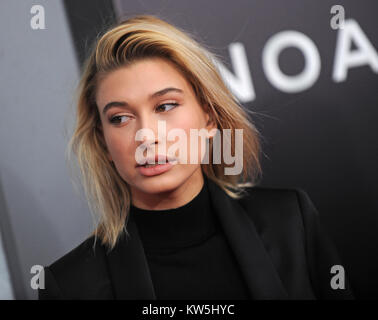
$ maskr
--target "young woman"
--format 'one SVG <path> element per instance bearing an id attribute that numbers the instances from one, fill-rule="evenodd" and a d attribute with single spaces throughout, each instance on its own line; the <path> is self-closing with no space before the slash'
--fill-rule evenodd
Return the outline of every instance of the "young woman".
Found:
<path id="1" fill-rule="evenodd" d="M 45 289 L 39 289 L 39 299 L 333 299 L 352 298 L 349 283 L 343 279 L 342 265 L 332 244 L 321 231 L 317 212 L 306 192 L 301 189 L 286 189 L 264 188 L 257 185 L 261 175 L 259 134 L 246 110 L 238 103 L 221 78 L 215 66 L 215 55 L 186 32 L 152 15 L 138 15 L 111 28 L 98 39 L 86 63 L 79 88 L 76 128 L 69 146 L 77 158 L 85 191 L 91 208 L 99 217 L 94 232 L 80 245 L 44 269 Z M 206 132 L 205 137 L 191 134 L 196 130 Z"/>

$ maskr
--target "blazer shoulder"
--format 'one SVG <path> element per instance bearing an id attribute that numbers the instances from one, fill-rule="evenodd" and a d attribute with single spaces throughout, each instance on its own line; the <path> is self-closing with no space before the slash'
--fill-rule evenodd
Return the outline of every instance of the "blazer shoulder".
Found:
<path id="1" fill-rule="evenodd" d="M 329 285 L 332 275 L 330 271 L 333 266 L 343 265 L 335 245 L 322 225 L 319 213 L 310 196 L 304 189 L 299 187 L 287 188 L 259 187 L 246 188 L 247 193 L 239 202 L 253 222 L 264 243 L 271 253 L 272 259 L 277 267 L 287 287 L 291 287 L 294 282 L 303 283 L 310 282 L 315 297 L 319 299 L 353 299 L 353 294 L 349 280 L 345 277 L 345 290 L 335 290 Z M 295 267 L 294 277 L 289 281 L 285 271 L 290 264 Z"/>
<path id="2" fill-rule="evenodd" d="M 82 297 L 95 297 L 98 293 L 99 289 L 96 285 L 100 285 L 105 292 L 103 285 L 108 285 L 108 277 L 106 264 L 105 249 L 94 236 L 90 236 L 81 243 L 45 268 L 45 274 L 49 274 L 46 278 L 46 290 L 57 290 L 57 286 L 63 298 L 74 299 L 79 299 Z M 48 279 L 53 280 L 48 283 Z"/>
<path id="3" fill-rule="evenodd" d="M 302 227 L 305 229 L 311 228 L 321 220 L 319 213 L 310 196 L 303 188 L 299 187 L 284 188 L 268 187 L 255 186 L 246 188 L 245 196 L 239 200 L 240 204 L 258 221 L 261 219 L 273 219 L 276 221 L 290 223 L 301 221 Z"/>
<path id="4" fill-rule="evenodd" d="M 94 246 L 95 240 L 94 236 L 90 236 L 68 252 L 59 258 L 49 265 L 49 269 L 54 273 L 62 275 L 68 270 L 72 271 L 76 269 L 81 268 L 94 259 L 96 255 L 96 251 L 99 251 L 99 245 Z"/>
<path id="5" fill-rule="evenodd" d="M 305 191 L 300 188 L 281 188 L 256 186 L 247 188 L 245 196 L 239 199 L 238 202 L 253 222 L 257 231 L 265 242 L 274 245 L 282 246 L 288 248 L 299 242 L 303 243 L 305 241 L 306 227 L 307 226 L 305 216 L 311 216 L 315 214 L 314 210 L 303 212 L 303 206 L 310 206 L 307 201 L 310 201 Z M 303 196 L 305 193 L 306 197 Z"/>
<path id="6" fill-rule="evenodd" d="M 274 218 L 278 218 L 284 211 L 286 214 L 296 212 L 300 209 L 301 199 L 308 202 L 310 199 L 305 191 L 301 188 L 296 187 L 290 188 L 264 187 L 260 186 L 247 187 L 245 190 L 244 196 L 237 200 L 243 208 L 248 209 L 253 208 L 256 215 L 257 214 L 262 213 L 267 216 L 268 212 L 277 216 Z"/>
<path id="7" fill-rule="evenodd" d="M 299 191 L 306 193 L 306 192 L 303 188 L 297 187 L 289 187 L 285 188 L 281 187 L 261 186 L 256 185 L 258 186 L 248 187 L 245 188 L 246 193 L 245 194 L 246 196 L 240 199 L 242 199 L 247 197 L 266 196 L 286 196 L 289 194 L 294 194 L 298 192 Z"/>

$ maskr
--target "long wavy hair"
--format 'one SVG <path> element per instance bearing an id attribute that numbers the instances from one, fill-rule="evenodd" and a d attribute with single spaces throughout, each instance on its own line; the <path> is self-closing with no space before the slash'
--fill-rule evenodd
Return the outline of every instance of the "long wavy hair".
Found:
<path id="1" fill-rule="evenodd" d="M 231 197 L 237 199 L 244 195 L 246 187 L 253 187 L 258 183 L 262 173 L 260 163 L 261 137 L 249 114 L 255 113 L 245 109 L 240 105 L 223 80 L 216 65 L 222 58 L 214 53 L 195 36 L 153 15 L 137 15 L 115 24 L 97 37 L 84 64 L 75 99 L 76 114 L 74 132 L 70 138 L 66 152 L 68 162 L 75 167 L 73 175 L 78 178 L 84 190 L 91 212 L 94 216 L 94 229 L 92 234 L 111 250 L 115 246 L 120 235 L 124 231 L 129 235 L 126 229 L 131 197 L 129 186 L 120 176 L 115 166 L 106 155 L 107 148 L 101 128 L 101 121 L 95 98 L 96 89 L 103 76 L 121 67 L 129 65 L 138 60 L 150 57 L 157 57 L 170 60 L 184 76 L 193 89 L 200 104 L 216 123 L 221 135 L 224 129 L 231 129 L 231 150 L 235 150 L 235 129 L 243 129 L 243 169 L 239 175 L 225 175 L 224 170 L 228 165 L 224 163 L 222 154 L 220 164 L 212 164 L 213 139 L 209 140 L 209 164 L 200 164 L 205 176 L 213 181 Z"/>

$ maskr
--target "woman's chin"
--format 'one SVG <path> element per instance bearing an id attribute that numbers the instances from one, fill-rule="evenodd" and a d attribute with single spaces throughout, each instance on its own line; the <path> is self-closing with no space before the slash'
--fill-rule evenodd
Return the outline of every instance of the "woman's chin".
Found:
<path id="1" fill-rule="evenodd" d="M 174 190 L 180 185 L 180 181 L 176 177 L 172 176 L 164 176 L 164 174 L 160 175 L 159 175 L 151 177 L 142 177 L 139 181 L 138 185 L 136 187 L 141 191 L 145 193 L 151 194 L 155 194 L 169 192 Z"/>

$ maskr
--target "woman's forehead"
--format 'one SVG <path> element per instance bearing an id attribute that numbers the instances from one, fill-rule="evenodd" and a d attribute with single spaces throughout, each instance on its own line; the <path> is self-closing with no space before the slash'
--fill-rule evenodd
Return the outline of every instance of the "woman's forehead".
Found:
<path id="1" fill-rule="evenodd" d="M 168 88 L 174 88 L 178 90 L 169 90 L 165 92 L 178 95 L 191 94 L 191 88 L 187 81 L 175 68 L 168 64 L 164 60 L 154 61 L 147 60 L 141 61 L 129 66 L 120 68 L 111 72 L 107 75 L 99 82 L 97 90 L 96 98 L 98 105 L 103 106 L 109 99 L 120 98 L 132 101 L 142 99 L 147 99 L 159 97 L 158 92 Z"/>

